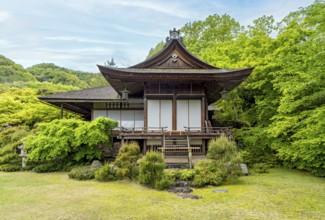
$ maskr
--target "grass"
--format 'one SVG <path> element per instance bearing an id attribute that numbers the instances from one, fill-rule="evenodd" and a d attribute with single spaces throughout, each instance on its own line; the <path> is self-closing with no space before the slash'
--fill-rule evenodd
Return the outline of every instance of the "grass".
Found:
<path id="1" fill-rule="evenodd" d="M 269 174 L 254 175 L 241 178 L 234 183 L 216 187 L 210 187 L 194 190 L 194 194 L 204 197 L 200 200 L 179 199 L 176 195 L 163 191 L 155 191 L 127 181 L 104 183 L 93 181 L 86 181 L 82 182 L 68 179 L 67 173 L 60 173 L 40 174 L 29 172 L 5 173 L 0 171 L 0 219 L 83 219 L 197 219 L 325 219 L 325 179 L 311 176 L 301 172 L 283 169 L 272 169 Z M 227 189 L 229 193 L 213 193 L 212 189 Z"/>

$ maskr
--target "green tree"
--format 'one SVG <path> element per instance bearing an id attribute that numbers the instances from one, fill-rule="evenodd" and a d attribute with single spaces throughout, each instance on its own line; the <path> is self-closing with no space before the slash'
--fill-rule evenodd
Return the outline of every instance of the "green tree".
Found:
<path id="1" fill-rule="evenodd" d="M 83 161 L 81 160 L 89 161 L 101 158 L 102 152 L 99 148 L 99 144 L 107 144 L 110 140 L 109 131 L 115 127 L 117 123 L 107 118 L 98 118 L 91 122 L 87 122 L 75 119 L 66 119 L 56 120 L 46 123 L 40 124 L 35 134 L 30 135 L 24 139 L 26 148 L 28 151 L 28 160 L 36 162 L 50 161 L 56 159 L 68 161 Z"/>

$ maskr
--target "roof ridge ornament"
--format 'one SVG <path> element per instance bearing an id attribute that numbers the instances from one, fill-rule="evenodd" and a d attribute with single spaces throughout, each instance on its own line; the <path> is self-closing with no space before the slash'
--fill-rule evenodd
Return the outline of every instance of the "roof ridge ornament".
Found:
<path id="1" fill-rule="evenodd" d="M 183 43 L 183 39 L 184 38 L 180 37 L 180 30 L 176 30 L 176 28 L 172 28 L 174 29 L 169 31 L 170 36 L 166 38 L 166 43 L 168 43 L 173 40 L 175 39 L 176 40 L 181 41 L 179 42 Z"/>

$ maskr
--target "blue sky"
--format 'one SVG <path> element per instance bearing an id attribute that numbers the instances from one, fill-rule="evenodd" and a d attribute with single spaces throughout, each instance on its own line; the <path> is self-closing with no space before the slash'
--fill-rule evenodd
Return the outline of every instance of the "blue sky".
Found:
<path id="1" fill-rule="evenodd" d="M 45 62 L 77 70 L 98 72 L 95 64 L 102 64 L 113 56 L 119 67 L 126 67 L 143 61 L 151 48 L 167 37 L 170 29 L 182 27 L 186 23 L 204 19 L 210 14 L 228 14 L 244 25 L 249 25 L 255 19 L 264 15 L 273 15 L 278 22 L 290 12 L 312 4 L 314 0 L 186 0 L 66 0 L 0 0 L 0 54 L 5 56 L 26 67 Z"/>

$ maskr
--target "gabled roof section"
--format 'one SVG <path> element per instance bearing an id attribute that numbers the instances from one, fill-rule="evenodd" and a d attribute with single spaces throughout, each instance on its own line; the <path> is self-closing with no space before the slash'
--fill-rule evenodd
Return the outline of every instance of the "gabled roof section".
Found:
<path id="1" fill-rule="evenodd" d="M 174 28 L 174 30 L 170 31 L 170 37 L 167 38 L 167 42 L 165 46 L 162 50 L 152 57 L 145 61 L 130 67 L 131 68 L 157 68 L 166 69 L 170 68 L 175 69 L 218 69 L 218 68 L 210 65 L 202 61 L 191 54 L 185 47 L 182 41 L 182 39 L 179 35 L 179 31 Z"/>

